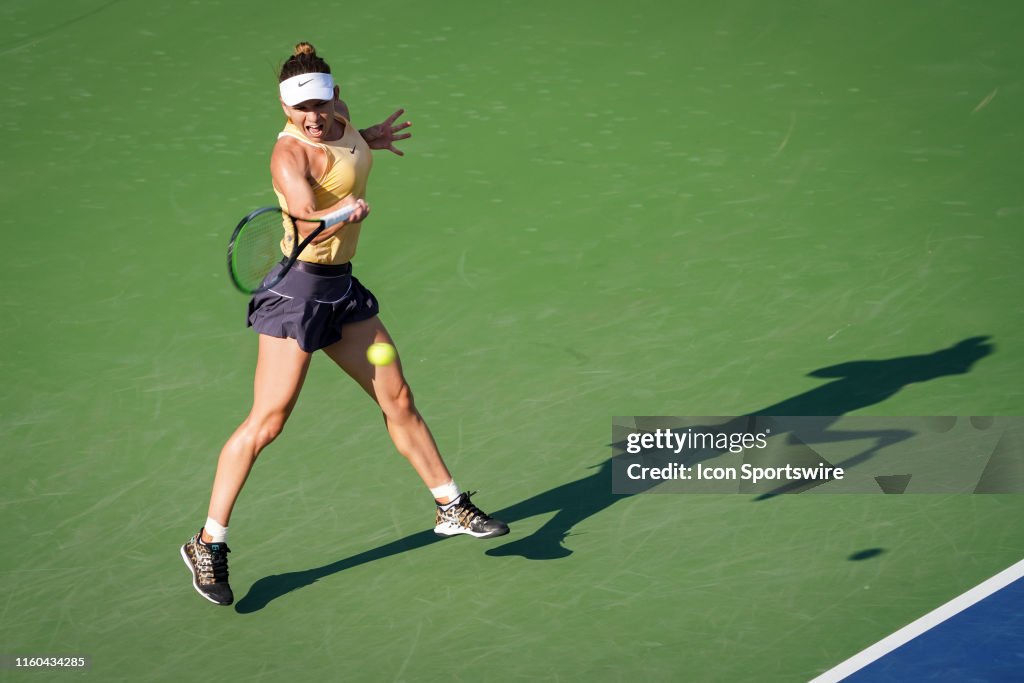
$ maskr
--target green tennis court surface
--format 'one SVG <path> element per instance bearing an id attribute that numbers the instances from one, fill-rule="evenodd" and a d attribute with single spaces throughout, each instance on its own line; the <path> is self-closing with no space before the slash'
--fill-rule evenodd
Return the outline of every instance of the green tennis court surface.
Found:
<path id="1" fill-rule="evenodd" d="M 3 271 L 0 655 L 88 655 L 87 673 L 0 671 L 2 680 L 138 680 L 567 681 L 807 681 L 1021 559 L 1024 496 L 612 496 L 607 474 L 612 415 L 741 415 L 783 406 L 793 415 L 1020 415 L 1024 411 L 1021 278 L 1024 90 L 1019 3 L 585 2 L 398 3 L 293 9 L 268 2 L 14 1 L 0 6 L 0 65 L 4 74 L 2 225 L 9 257 Z M 244 325 L 245 302 L 228 283 L 223 249 L 240 216 L 273 200 L 267 163 L 282 118 L 275 94 L 276 68 L 298 40 L 310 40 L 330 62 L 358 125 L 374 124 L 402 105 L 414 123 L 404 158 L 378 155 L 355 272 L 380 298 L 418 401 L 459 483 L 512 524 L 512 535 L 490 541 L 434 540 L 430 496 L 388 439 L 375 406 L 320 357 L 285 434 L 261 457 L 231 521 L 233 607 L 218 609 L 195 595 L 177 549 L 204 519 L 217 451 L 248 408 L 256 341 Z M 897 377 L 860 374 L 843 386 L 809 373 L 841 364 L 923 356 L 927 372 Z M 987 350 L 961 371 L 926 359 L 980 336 Z"/>

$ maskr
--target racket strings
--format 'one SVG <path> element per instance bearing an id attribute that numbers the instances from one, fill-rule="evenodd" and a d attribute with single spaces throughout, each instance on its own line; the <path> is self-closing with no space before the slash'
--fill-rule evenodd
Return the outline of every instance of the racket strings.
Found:
<path id="1" fill-rule="evenodd" d="M 290 218 L 276 211 L 268 211 L 252 217 L 240 230 L 234 241 L 231 263 L 232 274 L 238 284 L 244 289 L 250 291 L 257 290 L 273 267 L 282 260 L 282 240 L 288 253 L 292 248 L 293 231 Z"/>

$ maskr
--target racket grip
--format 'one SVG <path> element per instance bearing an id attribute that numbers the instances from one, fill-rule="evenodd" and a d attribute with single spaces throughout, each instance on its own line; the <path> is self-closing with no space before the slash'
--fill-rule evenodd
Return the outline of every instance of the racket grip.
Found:
<path id="1" fill-rule="evenodd" d="M 320 218 L 324 223 L 326 227 L 330 227 L 338 223 L 345 221 L 357 208 L 355 205 L 350 205 L 325 215 Z"/>

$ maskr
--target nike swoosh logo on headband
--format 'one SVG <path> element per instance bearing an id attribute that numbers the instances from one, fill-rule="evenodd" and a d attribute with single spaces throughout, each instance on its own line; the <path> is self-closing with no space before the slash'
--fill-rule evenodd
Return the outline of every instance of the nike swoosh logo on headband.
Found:
<path id="1" fill-rule="evenodd" d="M 304 82 L 299 82 L 297 86 L 302 87 L 311 82 L 315 79 L 310 79 Z"/>

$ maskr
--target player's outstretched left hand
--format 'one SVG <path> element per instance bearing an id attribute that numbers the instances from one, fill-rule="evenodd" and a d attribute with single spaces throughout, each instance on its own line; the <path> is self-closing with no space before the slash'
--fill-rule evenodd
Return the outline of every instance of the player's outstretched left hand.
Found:
<path id="1" fill-rule="evenodd" d="M 398 109 L 384 121 L 360 131 L 364 139 L 371 149 L 384 149 L 402 157 L 405 153 L 394 147 L 394 142 L 411 138 L 411 133 L 400 133 L 411 126 L 411 122 L 407 121 L 396 124 L 395 121 L 404 113 L 404 109 Z"/>

